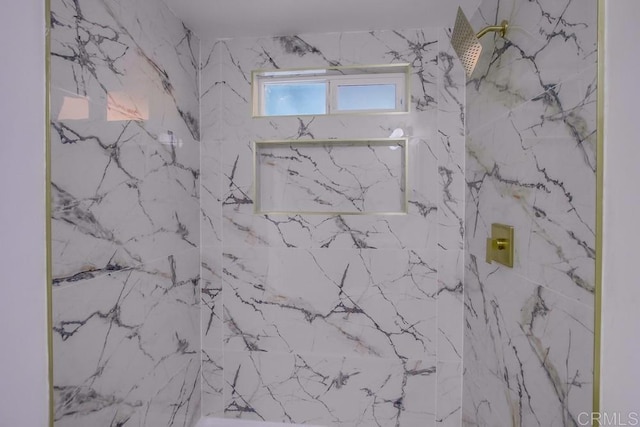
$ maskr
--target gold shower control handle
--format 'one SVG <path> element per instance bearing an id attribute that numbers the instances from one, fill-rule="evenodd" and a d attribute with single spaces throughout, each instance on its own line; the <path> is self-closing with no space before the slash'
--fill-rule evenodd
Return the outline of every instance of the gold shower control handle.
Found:
<path id="1" fill-rule="evenodd" d="M 492 243 L 492 249 L 495 250 L 504 250 L 509 247 L 508 246 L 508 240 L 499 238 L 500 239 L 490 239 Z"/>
<path id="2" fill-rule="evenodd" d="M 496 262 L 511 268 L 513 268 L 514 250 L 514 231 L 512 226 L 494 223 L 492 226 L 492 233 L 491 238 L 488 238 L 486 244 L 486 262 L 489 263 Z"/>

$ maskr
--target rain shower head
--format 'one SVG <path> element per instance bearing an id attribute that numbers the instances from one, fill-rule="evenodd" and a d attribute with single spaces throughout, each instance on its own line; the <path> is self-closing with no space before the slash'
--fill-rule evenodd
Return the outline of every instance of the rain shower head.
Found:
<path id="1" fill-rule="evenodd" d="M 508 22 L 503 20 L 500 26 L 489 26 L 484 28 L 476 34 L 461 8 L 459 6 L 451 40 L 452 46 L 463 64 L 467 77 L 470 77 L 477 64 L 482 51 L 482 46 L 479 41 L 480 38 L 489 32 L 499 32 L 502 37 L 504 37 L 508 28 Z"/>

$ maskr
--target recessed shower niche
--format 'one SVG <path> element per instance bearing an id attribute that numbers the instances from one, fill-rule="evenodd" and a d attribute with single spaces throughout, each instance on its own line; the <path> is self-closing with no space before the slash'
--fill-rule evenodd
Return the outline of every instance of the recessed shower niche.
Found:
<path id="1" fill-rule="evenodd" d="M 403 214 L 407 212 L 407 139 L 384 139 L 380 140 L 271 141 L 254 142 L 255 165 L 254 178 L 255 196 L 254 200 L 256 212 L 265 214 L 276 213 L 308 214 L 313 213 L 336 214 Z"/>

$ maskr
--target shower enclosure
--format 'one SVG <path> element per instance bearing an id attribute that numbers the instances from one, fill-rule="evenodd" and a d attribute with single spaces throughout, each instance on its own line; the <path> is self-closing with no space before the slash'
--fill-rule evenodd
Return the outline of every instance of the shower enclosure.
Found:
<path id="1" fill-rule="evenodd" d="M 476 29 L 508 18 L 511 29 L 504 40 L 485 40 L 484 55 L 465 86 L 465 73 L 451 46 L 450 16 L 443 27 L 223 39 L 198 38 L 163 2 L 102 0 L 51 0 L 51 236 L 53 381 L 55 426 L 194 425 L 202 416 L 330 426 L 388 426 L 533 425 L 575 425 L 580 412 L 591 411 L 593 325 L 595 201 L 595 2 L 484 2 L 470 21 Z M 317 69 L 390 64 L 409 65 L 409 113 L 267 117 L 252 117 L 252 72 L 256 70 Z M 481 247 L 492 221 L 516 225 L 517 256 L 514 271 L 484 264 Z M 347 185 L 383 198 L 407 200 L 400 212 L 370 213 L 341 190 Z M 313 214 L 278 208 L 278 202 L 291 187 L 324 212 Z M 257 178 L 261 196 L 269 197 L 277 214 L 255 212 Z M 381 179 L 401 183 L 379 191 Z"/>

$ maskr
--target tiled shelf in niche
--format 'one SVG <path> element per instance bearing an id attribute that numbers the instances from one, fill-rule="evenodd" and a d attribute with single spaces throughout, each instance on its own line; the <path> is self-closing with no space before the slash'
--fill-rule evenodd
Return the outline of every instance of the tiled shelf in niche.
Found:
<path id="1" fill-rule="evenodd" d="M 259 141 L 254 143 L 254 212 L 262 214 L 329 214 L 352 215 L 374 214 L 383 215 L 406 214 L 408 205 L 407 193 L 407 140 L 403 138 L 393 139 L 331 140 L 295 140 Z"/>

